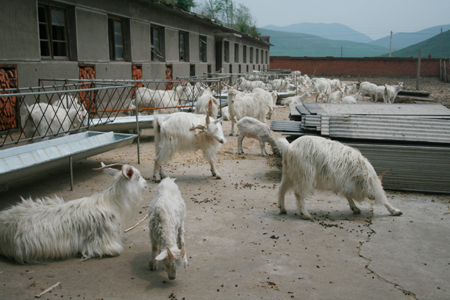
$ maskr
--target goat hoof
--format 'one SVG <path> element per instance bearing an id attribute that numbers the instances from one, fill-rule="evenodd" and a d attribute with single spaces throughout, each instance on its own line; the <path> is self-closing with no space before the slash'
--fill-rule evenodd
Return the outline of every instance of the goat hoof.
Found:
<path id="1" fill-rule="evenodd" d="M 219 175 L 221 174 L 217 174 L 215 175 L 216 179 L 221 179 L 223 178 Z"/>
<path id="2" fill-rule="evenodd" d="M 286 209 L 280 209 L 280 214 L 287 214 L 287 213 Z"/>
<path id="3" fill-rule="evenodd" d="M 235 134 L 231 133 L 230 132 L 229 136 L 233 136 Z"/>
<path id="4" fill-rule="evenodd" d="M 361 214 L 361 210 L 359 208 L 355 207 L 353 208 L 352 209 L 353 213 L 356 214 Z"/>
<path id="5" fill-rule="evenodd" d="M 391 214 L 395 216 L 399 216 L 403 214 L 402 211 L 398 210 L 399 209 L 394 209 L 393 213 L 392 211 Z"/>

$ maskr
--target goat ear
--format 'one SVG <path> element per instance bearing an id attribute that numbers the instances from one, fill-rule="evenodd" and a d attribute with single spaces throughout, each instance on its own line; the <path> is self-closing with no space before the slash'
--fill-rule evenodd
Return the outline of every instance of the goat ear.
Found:
<path id="1" fill-rule="evenodd" d="M 204 131 L 205 127 L 202 125 L 196 125 L 198 126 L 194 126 L 189 130 L 192 131 L 193 131 L 197 129 Z"/>
<path id="2" fill-rule="evenodd" d="M 130 180 L 134 173 L 133 167 L 128 165 L 124 165 L 122 168 L 122 173 L 125 178 L 129 180 Z"/>
<path id="3" fill-rule="evenodd" d="M 183 241 L 182 246 L 181 253 L 181 257 L 184 258 L 185 256 L 185 245 Z"/>
<path id="4" fill-rule="evenodd" d="M 174 260 L 175 258 L 175 257 L 168 246 L 166 246 L 167 253 L 168 257 L 170 260 Z"/>
<path id="5" fill-rule="evenodd" d="M 215 120 L 214 123 L 215 124 L 219 123 L 223 121 L 223 117 L 220 118 Z"/>
<path id="6" fill-rule="evenodd" d="M 155 260 L 157 261 L 161 261 L 165 259 L 168 255 L 167 251 L 163 251 L 158 255 L 156 256 Z"/>

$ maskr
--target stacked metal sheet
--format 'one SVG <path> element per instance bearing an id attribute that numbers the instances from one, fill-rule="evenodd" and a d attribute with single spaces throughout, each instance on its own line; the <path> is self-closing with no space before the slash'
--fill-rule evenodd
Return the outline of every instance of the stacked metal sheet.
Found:
<path id="1" fill-rule="evenodd" d="M 291 116 L 295 115 L 294 121 L 273 121 L 270 128 L 274 131 L 280 131 L 291 140 L 303 135 L 310 134 L 318 135 L 341 141 L 348 145 L 360 150 L 364 156 L 368 158 L 378 173 L 389 171 L 382 181 L 385 189 L 427 192 L 450 193 L 450 110 L 443 105 L 435 104 L 379 104 L 373 103 L 353 104 L 309 103 L 291 105 Z M 297 114 L 292 113 L 296 110 Z"/>

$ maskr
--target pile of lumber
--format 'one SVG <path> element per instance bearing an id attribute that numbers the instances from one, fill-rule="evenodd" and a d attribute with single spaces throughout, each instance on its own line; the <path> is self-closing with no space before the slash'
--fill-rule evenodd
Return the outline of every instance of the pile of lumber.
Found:
<path id="1" fill-rule="evenodd" d="M 450 110 L 439 104 L 405 104 L 401 103 L 389 104 L 370 103 L 346 104 L 318 103 L 303 103 L 290 105 L 290 121 L 273 121 L 270 128 L 274 131 L 281 131 L 289 140 L 293 140 L 303 135 L 317 135 L 340 141 L 361 151 L 364 156 L 368 158 L 378 173 L 389 171 L 383 179 L 385 189 L 425 192 L 450 193 Z"/>

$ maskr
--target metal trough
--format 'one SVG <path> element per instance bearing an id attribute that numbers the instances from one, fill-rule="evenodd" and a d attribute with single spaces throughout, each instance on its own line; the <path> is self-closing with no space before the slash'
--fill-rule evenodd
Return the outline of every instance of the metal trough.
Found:
<path id="1" fill-rule="evenodd" d="M 89 131 L 45 141 L 14 147 L 8 149 L 0 150 L 0 186 L 10 182 L 51 169 L 69 164 L 71 171 L 71 191 L 73 187 L 72 162 L 127 145 L 132 143 L 137 136 L 134 134 L 122 134 L 111 132 L 102 132 Z"/>

